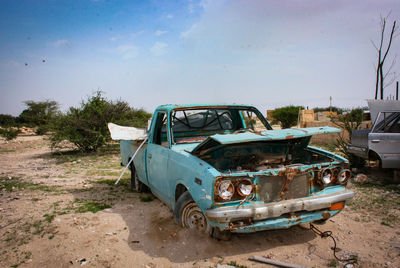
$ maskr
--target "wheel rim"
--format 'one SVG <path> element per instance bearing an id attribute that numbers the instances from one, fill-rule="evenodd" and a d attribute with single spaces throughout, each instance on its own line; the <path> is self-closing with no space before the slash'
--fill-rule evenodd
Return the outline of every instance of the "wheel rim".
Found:
<path id="1" fill-rule="evenodd" d="M 196 229 L 201 232 L 205 233 L 210 231 L 210 227 L 209 226 L 206 218 L 199 207 L 193 202 L 192 202 L 187 205 L 184 208 L 182 212 L 182 226 L 191 229 Z"/>

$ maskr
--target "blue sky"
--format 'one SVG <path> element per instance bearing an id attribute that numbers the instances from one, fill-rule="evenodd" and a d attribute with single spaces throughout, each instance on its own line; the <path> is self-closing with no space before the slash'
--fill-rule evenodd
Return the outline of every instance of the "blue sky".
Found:
<path id="1" fill-rule="evenodd" d="M 75 106 L 98 89 L 104 91 L 107 98 L 124 100 L 136 108 L 143 108 L 150 112 L 158 105 L 168 103 L 199 103 L 207 102 L 240 103 L 251 104 L 263 110 L 291 104 L 313 107 L 325 107 L 329 105 L 329 96 L 333 97 L 333 105 L 341 107 L 357 107 L 366 105 L 365 99 L 374 98 L 376 52 L 370 40 L 379 41 L 379 16 L 390 13 L 389 22 L 400 18 L 400 4 L 395 0 L 317 1 L 304 0 L 292 1 L 197 1 L 193 0 L 171 1 L 108 1 L 104 0 L 56 1 L 18 1 L 0 0 L 0 113 L 18 115 L 24 108 L 23 101 L 30 100 L 39 101 L 49 99 L 59 102 L 62 110 Z M 394 41 L 390 56 L 394 56 L 400 49 L 399 37 Z M 395 89 L 394 83 L 386 89 L 385 95 L 394 95 Z M 395 64 L 393 71 L 400 73 L 399 64 Z"/>

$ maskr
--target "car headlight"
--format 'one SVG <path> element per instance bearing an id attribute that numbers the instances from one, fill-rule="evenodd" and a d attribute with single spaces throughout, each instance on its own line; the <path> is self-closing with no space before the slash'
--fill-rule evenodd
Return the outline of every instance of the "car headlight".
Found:
<path id="1" fill-rule="evenodd" d="M 231 181 L 227 180 L 220 182 L 218 186 L 217 187 L 217 192 L 219 197 L 224 200 L 230 200 L 232 197 L 234 193 L 234 186 Z"/>
<path id="2" fill-rule="evenodd" d="M 332 170 L 330 168 L 327 168 L 323 169 L 320 173 L 320 179 L 323 184 L 326 185 L 332 182 L 332 176 L 333 178 Z"/>
<path id="3" fill-rule="evenodd" d="M 237 193 L 241 196 L 249 196 L 253 191 L 253 187 L 252 183 L 248 180 L 242 180 L 238 182 L 237 187 Z"/>
<path id="4" fill-rule="evenodd" d="M 351 176 L 351 174 L 350 170 L 346 169 L 344 169 L 340 171 L 337 177 L 337 182 L 341 184 L 345 184 Z"/>

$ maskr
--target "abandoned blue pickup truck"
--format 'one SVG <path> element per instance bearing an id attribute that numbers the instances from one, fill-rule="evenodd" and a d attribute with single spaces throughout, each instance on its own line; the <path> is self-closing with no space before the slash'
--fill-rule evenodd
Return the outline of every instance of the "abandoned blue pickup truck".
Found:
<path id="1" fill-rule="evenodd" d="M 354 196 L 353 192 L 344 188 L 351 174 L 348 168 L 348 161 L 342 157 L 321 149 L 309 146 L 311 135 L 318 134 L 340 132 L 339 128 L 325 127 L 273 130 L 262 114 L 255 107 L 243 105 L 162 105 L 156 109 L 147 133 L 147 137 L 131 164 L 131 186 L 139 192 L 149 190 L 172 209 L 175 220 L 184 227 L 194 228 L 220 239 L 227 239 L 232 232 L 243 233 L 290 227 L 297 224 L 325 220 L 338 213 L 344 208 L 346 202 Z M 122 164 L 127 165 L 140 142 L 136 140 L 121 140 Z"/>

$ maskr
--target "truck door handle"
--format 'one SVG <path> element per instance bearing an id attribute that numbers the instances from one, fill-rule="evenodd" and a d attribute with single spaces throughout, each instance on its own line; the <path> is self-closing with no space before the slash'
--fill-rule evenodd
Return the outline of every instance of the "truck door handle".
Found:
<path id="1" fill-rule="evenodd" d="M 381 140 L 375 139 L 370 141 L 373 143 L 379 143 L 380 141 Z"/>
<path id="2" fill-rule="evenodd" d="M 148 156 L 149 160 L 150 159 L 152 158 L 152 154 L 149 153 Z"/>

